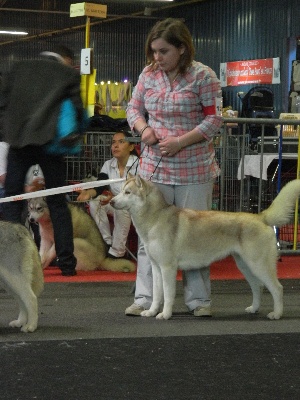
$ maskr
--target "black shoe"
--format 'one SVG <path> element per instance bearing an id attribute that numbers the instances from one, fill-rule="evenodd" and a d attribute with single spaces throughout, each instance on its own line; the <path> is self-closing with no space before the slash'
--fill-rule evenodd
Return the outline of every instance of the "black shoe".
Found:
<path id="1" fill-rule="evenodd" d="M 64 257 L 64 259 L 59 259 L 61 258 L 57 257 L 56 260 L 55 264 L 58 266 L 62 273 L 62 276 L 75 276 L 77 273 L 75 269 L 76 267 L 77 261 L 74 255 L 72 255 L 68 257 Z"/>
<path id="2" fill-rule="evenodd" d="M 55 258 L 51 261 L 50 266 L 53 267 L 59 267 L 58 263 L 57 262 L 57 258 Z"/>
<path id="3" fill-rule="evenodd" d="M 71 269 L 65 269 L 61 270 L 62 272 L 62 276 L 73 276 L 77 275 L 77 273 L 75 269 L 69 270 Z"/>

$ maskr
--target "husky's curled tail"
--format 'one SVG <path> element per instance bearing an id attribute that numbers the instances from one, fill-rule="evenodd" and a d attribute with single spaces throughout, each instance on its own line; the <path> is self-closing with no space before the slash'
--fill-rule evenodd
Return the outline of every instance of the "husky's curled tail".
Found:
<path id="1" fill-rule="evenodd" d="M 290 222 L 292 216 L 295 209 L 295 204 L 300 195 L 300 178 L 295 180 L 291 181 L 285 185 L 274 200 L 270 207 L 262 212 L 260 215 L 263 221 L 266 225 L 280 227 Z"/>

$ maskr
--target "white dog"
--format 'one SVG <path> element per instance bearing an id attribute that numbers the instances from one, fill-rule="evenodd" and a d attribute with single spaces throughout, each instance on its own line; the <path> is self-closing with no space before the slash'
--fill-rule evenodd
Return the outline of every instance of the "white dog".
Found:
<path id="1" fill-rule="evenodd" d="M 0 277 L 5 287 L 16 299 L 19 305 L 19 314 L 18 319 L 10 322 L 9 326 L 14 327 L 21 327 L 21 331 L 26 332 L 32 332 L 36 330 L 38 322 L 38 309 L 37 296 L 42 292 L 44 285 L 43 273 L 40 259 L 37 248 L 28 230 L 23 225 L 0 221 Z"/>
<path id="2" fill-rule="evenodd" d="M 137 177 L 128 179 L 124 184 L 122 192 L 111 200 L 111 205 L 117 209 L 125 209 L 129 211 L 138 234 L 145 246 L 146 251 L 151 261 L 153 273 L 153 301 L 150 309 L 142 312 L 142 316 L 155 316 L 159 319 L 169 319 L 172 315 L 172 311 L 175 295 L 177 269 L 187 270 L 206 266 L 229 255 L 233 256 L 239 268 L 250 285 L 253 295 L 253 304 L 245 309 L 247 313 L 256 313 L 260 306 L 261 289 L 263 285 L 270 291 L 274 302 L 274 310 L 268 314 L 268 319 L 279 319 L 283 312 L 283 289 L 277 278 L 276 264 L 277 258 L 276 238 L 272 226 L 281 226 L 288 223 L 295 207 L 295 203 L 300 194 L 300 180 L 295 180 L 287 184 L 282 190 L 269 208 L 258 215 L 239 212 L 235 213 L 216 211 L 198 211 L 187 209 L 182 209 L 168 205 L 160 191 L 150 182 Z M 164 300 L 163 312 L 159 313 L 160 306 Z"/>
<path id="3" fill-rule="evenodd" d="M 74 254 L 77 259 L 76 269 L 89 271 L 99 269 L 120 272 L 131 272 L 135 270 L 135 264 L 129 260 L 125 259 L 113 259 L 107 257 L 107 252 L 106 245 L 101 235 L 95 222 L 88 213 L 79 207 L 69 203 L 68 206 L 71 214 L 73 229 Z M 56 257 L 56 253 L 54 239 L 54 232 L 48 206 L 44 198 L 34 198 L 29 200 L 28 205 L 28 217 L 30 221 L 39 223 L 39 230 L 41 238 L 40 253 L 43 268 L 46 268 Z"/>

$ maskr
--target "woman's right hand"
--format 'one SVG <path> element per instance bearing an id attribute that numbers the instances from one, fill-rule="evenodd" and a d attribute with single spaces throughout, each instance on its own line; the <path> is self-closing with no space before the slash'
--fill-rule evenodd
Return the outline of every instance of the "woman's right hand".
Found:
<path id="1" fill-rule="evenodd" d="M 150 146 L 156 144 L 158 141 L 153 128 L 149 126 L 144 131 L 141 139 L 143 143 Z"/>

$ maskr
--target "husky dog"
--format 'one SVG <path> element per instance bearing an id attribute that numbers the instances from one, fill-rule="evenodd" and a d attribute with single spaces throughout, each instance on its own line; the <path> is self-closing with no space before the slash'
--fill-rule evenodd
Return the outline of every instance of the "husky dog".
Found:
<path id="1" fill-rule="evenodd" d="M 113 259 L 107 257 L 107 252 L 106 245 L 100 233 L 96 224 L 90 215 L 80 207 L 69 203 L 68 205 L 71 215 L 73 227 L 74 250 L 74 254 L 77 259 L 76 269 L 88 271 L 98 269 L 123 272 L 131 272 L 135 270 L 135 264 L 129 260 L 125 259 Z M 33 198 L 28 201 L 28 217 L 30 222 L 38 222 L 41 239 L 40 250 L 40 254 L 43 268 L 46 268 L 56 257 L 53 228 L 48 207 L 45 198 Z"/>
<path id="2" fill-rule="evenodd" d="M 14 296 L 19 305 L 19 314 L 18 319 L 10 322 L 9 326 L 14 327 L 21 327 L 21 331 L 26 332 L 32 332 L 36 330 L 38 321 L 38 308 L 37 297 L 42 292 L 44 285 L 43 273 L 40 259 L 37 248 L 28 230 L 23 225 L 0 221 L 0 241 L 1 247 L 0 254 L 0 278 L 3 283 L 5 288 Z"/>
<path id="3" fill-rule="evenodd" d="M 283 313 L 283 289 L 277 278 L 276 264 L 277 258 L 276 238 L 272 226 L 281 226 L 289 222 L 297 199 L 300 194 L 300 180 L 295 180 L 289 183 L 284 187 L 268 209 L 257 215 L 243 212 L 199 211 L 178 208 L 167 204 L 158 188 L 137 176 L 126 181 L 123 187 L 122 192 L 111 200 L 111 205 L 117 209 L 125 209 L 129 211 L 134 225 L 139 236 L 144 243 L 146 251 L 151 261 L 153 274 L 153 301 L 150 309 L 142 312 L 142 316 L 155 316 L 159 319 L 169 319 L 172 315 L 172 310 L 175 296 L 177 268 L 186 270 L 208 265 L 229 255 L 233 256 L 239 269 L 244 275 L 252 290 L 253 296 L 253 304 L 245 309 L 247 313 L 256 313 L 260 308 L 261 287 L 265 286 L 271 293 L 274 303 L 274 310 L 266 316 L 270 319 L 279 319 Z M 160 306 L 164 300 L 163 312 L 159 313 Z"/>

